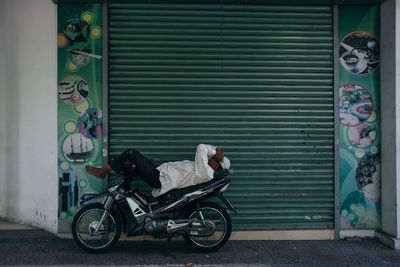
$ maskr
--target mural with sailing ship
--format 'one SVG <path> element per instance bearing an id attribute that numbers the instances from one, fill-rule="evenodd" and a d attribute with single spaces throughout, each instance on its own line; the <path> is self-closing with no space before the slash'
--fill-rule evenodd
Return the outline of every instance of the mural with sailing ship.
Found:
<path id="1" fill-rule="evenodd" d="M 86 162 L 90 157 L 93 151 L 93 146 L 92 141 L 88 138 L 85 137 L 81 134 L 75 134 L 66 138 L 63 145 L 63 153 L 67 159 L 71 162 L 75 163 Z"/>

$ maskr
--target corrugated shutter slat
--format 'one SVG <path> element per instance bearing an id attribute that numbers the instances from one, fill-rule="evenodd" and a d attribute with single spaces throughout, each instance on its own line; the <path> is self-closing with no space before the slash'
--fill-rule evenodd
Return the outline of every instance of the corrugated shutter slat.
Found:
<path id="1" fill-rule="evenodd" d="M 232 216 L 235 229 L 333 228 L 334 215 L 333 82 L 333 57 L 332 8 L 328 6 L 227 5 L 109 3 L 109 154 L 112 158 L 127 148 L 135 148 L 158 164 L 168 161 L 193 160 L 196 146 L 200 143 L 209 143 L 221 146 L 232 162 L 231 186 L 226 194 L 240 214 Z M 146 188 L 142 183 L 138 182 L 140 188 Z"/>

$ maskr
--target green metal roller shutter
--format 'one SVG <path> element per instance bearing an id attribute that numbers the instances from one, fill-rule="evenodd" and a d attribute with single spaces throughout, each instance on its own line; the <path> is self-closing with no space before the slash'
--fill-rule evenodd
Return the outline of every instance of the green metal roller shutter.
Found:
<path id="1" fill-rule="evenodd" d="M 111 159 L 128 147 L 136 148 L 158 164 L 168 161 L 193 160 L 197 143 L 218 144 L 232 161 L 231 187 L 226 194 L 240 214 L 232 216 L 235 230 L 248 229 L 333 228 L 334 214 L 333 73 L 333 43 L 332 6 L 322 6 L 227 5 L 110 3 L 108 12 L 109 28 L 109 152 Z"/>

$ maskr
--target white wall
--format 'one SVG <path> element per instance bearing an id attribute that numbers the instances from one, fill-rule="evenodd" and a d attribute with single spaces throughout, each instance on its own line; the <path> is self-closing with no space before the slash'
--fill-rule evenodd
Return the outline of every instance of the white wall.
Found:
<path id="1" fill-rule="evenodd" d="M 57 32 L 56 5 L 49 0 L 1 0 L 0 7 L 0 162 L 0 218 L 6 218 L 12 221 L 40 227 L 53 232 L 57 232 L 58 214 L 57 151 Z"/>
<path id="2" fill-rule="evenodd" d="M 395 23 L 396 27 L 395 31 L 396 37 L 395 41 L 396 43 L 396 89 L 395 87 L 396 95 L 396 118 L 395 116 L 396 124 L 396 133 L 395 131 L 396 139 L 396 176 L 397 180 L 396 187 L 396 192 L 397 192 L 395 201 L 397 218 L 397 227 L 396 225 L 397 233 L 397 238 L 400 237 L 400 181 L 400 123 L 400 0 L 396 0 L 396 13 L 395 18 L 396 22 Z"/>
<path id="3" fill-rule="evenodd" d="M 6 63 L 6 54 L 5 50 L 6 44 L 6 38 L 0 38 L 0 217 L 7 213 L 6 212 L 7 200 L 5 196 L 7 191 L 6 168 L 6 124 L 7 120 L 6 111 Z M 7 9 L 0 3 L 0 32 L 5 32 L 6 26 L 6 21 L 5 16 Z"/>
<path id="4" fill-rule="evenodd" d="M 381 6 L 381 86 L 382 90 L 381 95 L 381 103 L 382 161 L 382 231 L 395 238 L 400 238 L 400 154 L 400 58 L 400 0 L 387 0 Z"/>

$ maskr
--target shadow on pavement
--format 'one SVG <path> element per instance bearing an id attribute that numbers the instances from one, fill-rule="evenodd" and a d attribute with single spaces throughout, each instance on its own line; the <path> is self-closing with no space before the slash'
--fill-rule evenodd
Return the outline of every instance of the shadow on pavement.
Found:
<path id="1" fill-rule="evenodd" d="M 112 250 L 104 254 L 90 254 L 84 251 L 71 239 L 62 239 L 41 229 L 32 230 L 0 230 L 0 265 L 131 265 L 180 265 L 184 266 L 207 265 L 254 265 L 258 264 L 267 265 L 331 265 L 339 266 L 350 265 L 396 265 L 400 266 L 400 251 L 393 250 L 373 239 L 354 241 L 230 241 L 216 253 L 202 253 L 191 248 L 183 241 L 143 241 L 120 241 Z"/>

